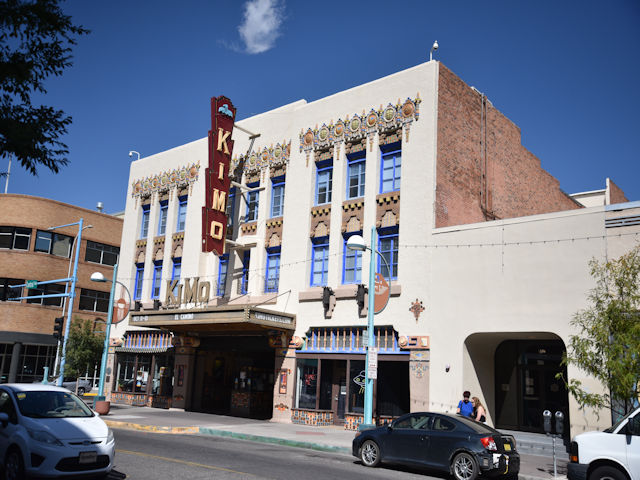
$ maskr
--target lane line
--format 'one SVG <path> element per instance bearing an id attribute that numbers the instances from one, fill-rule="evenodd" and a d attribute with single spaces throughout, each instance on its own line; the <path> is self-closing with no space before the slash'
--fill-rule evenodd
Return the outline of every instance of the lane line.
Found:
<path id="1" fill-rule="evenodd" d="M 253 477 L 257 477 L 257 475 L 246 472 L 243 472 L 225 468 L 193 462 L 189 461 L 166 457 L 140 452 L 132 451 L 128 450 L 116 449 L 117 453 L 140 456 L 150 458 L 181 464 L 191 466 L 198 467 L 215 470 L 223 471 L 236 474 L 244 475 L 248 475 Z"/>

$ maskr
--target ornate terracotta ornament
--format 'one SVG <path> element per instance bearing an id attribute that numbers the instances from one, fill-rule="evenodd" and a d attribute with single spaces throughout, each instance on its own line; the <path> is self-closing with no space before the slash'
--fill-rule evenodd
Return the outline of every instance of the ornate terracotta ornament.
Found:
<path id="1" fill-rule="evenodd" d="M 147 197 L 156 192 L 165 192 L 171 189 L 172 187 L 183 188 L 192 184 L 197 180 L 200 166 L 199 162 L 176 169 L 169 172 L 163 172 L 138 180 L 132 181 L 132 197 Z"/>
<path id="2" fill-rule="evenodd" d="M 410 308 L 409 309 L 414 315 L 417 323 L 420 315 L 425 309 L 423 306 L 423 303 L 416 298 L 415 302 L 412 303 Z"/>

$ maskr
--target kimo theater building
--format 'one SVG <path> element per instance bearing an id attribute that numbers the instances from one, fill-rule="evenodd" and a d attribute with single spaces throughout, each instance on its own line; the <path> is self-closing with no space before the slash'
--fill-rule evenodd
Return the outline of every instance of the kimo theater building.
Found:
<path id="1" fill-rule="evenodd" d="M 586 294 L 593 285 L 588 269 L 589 259 L 622 254 L 638 240 L 638 225 L 623 219 L 638 217 L 640 205 L 628 202 L 621 190 L 608 178 L 604 190 L 569 196 L 521 143 L 519 130 L 482 95 L 435 60 L 312 102 L 301 100 L 237 122 L 234 102 L 223 97 L 212 98 L 209 137 L 131 162 L 118 279 L 131 289 L 136 308 L 112 330 L 109 363 L 111 398 L 117 401 L 321 425 L 339 424 L 354 429 L 362 420 L 370 253 L 347 249 L 349 237 L 360 234 L 369 245 L 373 228 L 376 269 L 388 283 L 389 299 L 385 309 L 373 317 L 378 370 L 373 391 L 373 416 L 379 421 L 415 410 L 454 411 L 463 391 L 469 389 L 487 405 L 489 423 L 502 428 L 542 431 L 542 410 L 563 411 L 571 434 L 607 422 L 580 410 L 554 375 L 559 371 L 601 390 L 577 370 L 564 371 L 559 362 L 573 331 L 569 323 L 574 312 L 585 307 Z"/>

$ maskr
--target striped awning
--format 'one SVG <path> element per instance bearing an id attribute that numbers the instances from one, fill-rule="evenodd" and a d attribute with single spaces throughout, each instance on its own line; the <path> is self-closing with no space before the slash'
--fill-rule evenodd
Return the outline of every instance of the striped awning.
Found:
<path id="1" fill-rule="evenodd" d="M 122 345 L 115 347 L 115 352 L 142 353 L 162 353 L 173 347 L 172 342 L 172 333 L 164 331 L 129 331 L 124 336 Z"/>
<path id="2" fill-rule="evenodd" d="M 169 350 L 172 346 L 168 346 L 164 347 L 155 348 L 151 347 L 116 347 L 115 350 L 116 352 L 135 353 L 163 353 Z"/>

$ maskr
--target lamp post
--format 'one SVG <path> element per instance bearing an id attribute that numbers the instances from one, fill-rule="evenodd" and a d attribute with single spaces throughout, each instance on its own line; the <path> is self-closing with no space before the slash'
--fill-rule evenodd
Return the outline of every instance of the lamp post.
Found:
<path id="1" fill-rule="evenodd" d="M 120 284 L 126 291 L 129 297 L 129 305 L 131 302 L 131 296 L 127 286 L 116 280 L 117 276 L 118 263 L 116 263 L 113 268 L 113 276 L 112 280 L 107 280 L 101 272 L 94 272 L 91 276 L 91 281 L 98 282 L 112 282 L 109 300 L 108 315 L 105 330 L 105 338 L 101 363 L 98 390 L 96 401 L 100 401 L 104 400 L 104 385 L 108 352 L 110 333 L 110 329 L 112 324 L 113 314 L 113 307 L 116 283 Z"/>
<path id="2" fill-rule="evenodd" d="M 368 341 L 366 352 L 365 377 L 364 420 L 359 429 L 365 429 L 374 427 L 372 415 L 373 411 L 373 378 L 370 378 L 369 363 L 371 351 L 375 348 L 374 327 L 374 313 L 375 271 L 376 269 L 374 253 L 379 255 L 386 263 L 386 259 L 376 248 L 376 230 L 373 226 L 371 229 L 371 246 L 367 248 L 363 238 L 359 235 L 354 235 L 349 238 L 347 242 L 347 248 L 354 250 L 361 251 L 370 250 L 369 282 L 368 287 L 367 335 Z"/>

